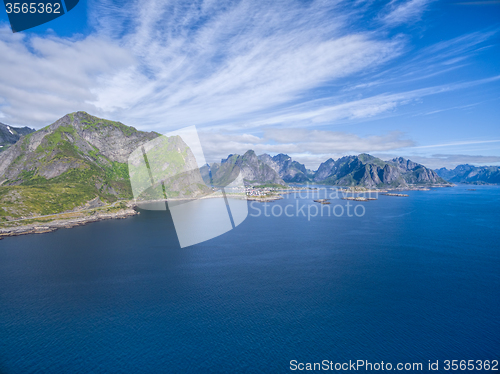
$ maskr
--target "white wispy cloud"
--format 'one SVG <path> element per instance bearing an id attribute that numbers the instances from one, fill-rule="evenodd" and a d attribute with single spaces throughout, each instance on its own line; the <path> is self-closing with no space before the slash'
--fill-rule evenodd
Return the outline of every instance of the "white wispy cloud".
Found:
<path id="1" fill-rule="evenodd" d="M 362 120 L 382 114 L 387 114 L 394 111 L 399 107 L 420 100 L 425 97 L 468 88 L 500 80 L 500 76 L 482 79 L 428 87 L 414 90 L 380 94 L 358 99 L 348 98 L 340 96 L 308 101 L 282 109 L 278 109 L 273 114 L 255 115 L 251 121 L 222 126 L 227 129 L 247 128 L 273 125 L 277 126 L 294 127 L 306 127 L 337 124 Z M 334 101 L 345 101 L 338 103 L 330 104 Z"/>
<path id="2" fill-rule="evenodd" d="M 177 32 L 163 35 L 160 23 L 169 24 L 176 21 L 172 18 L 180 15 L 175 12 L 171 15 L 161 11 L 141 15 L 133 35 L 126 39 L 128 48 L 134 51 L 152 68 L 149 72 L 154 83 L 149 92 L 130 109 L 128 97 L 123 97 L 122 107 L 128 112 L 133 111 L 133 120 L 147 117 L 152 119 L 152 124 L 167 113 L 171 126 L 227 121 L 300 100 L 305 93 L 327 82 L 354 74 L 368 67 L 378 66 L 397 55 L 400 47 L 399 41 L 382 39 L 373 33 L 345 30 L 347 12 L 334 1 L 328 4 L 317 2 L 306 5 L 296 2 L 277 2 L 262 4 L 258 2 L 241 1 L 227 5 L 228 10 L 221 12 L 216 4 L 209 3 L 201 13 L 189 7 L 184 10 L 181 17 L 184 21 Z M 132 92 L 134 88 L 124 83 L 120 88 L 105 82 L 100 90 L 99 100 L 94 104 L 105 110 L 117 103 L 117 91 L 124 93 Z M 210 13 L 210 21 L 202 21 Z M 193 31 L 193 24 L 199 24 Z"/>
<path id="3" fill-rule="evenodd" d="M 87 102 L 95 98 L 92 89 L 98 82 L 101 76 L 107 74 L 114 74 L 134 62 L 133 56 L 124 49 L 111 42 L 92 36 L 79 40 L 71 40 L 54 37 L 41 38 L 36 36 L 31 38 L 21 33 L 14 34 L 6 27 L 0 27 L 0 99 L 0 110 L 8 123 L 15 125 L 46 125 L 66 113 L 80 109 L 91 111 L 97 109 Z"/>
<path id="4" fill-rule="evenodd" d="M 461 141 L 450 143 L 437 144 L 431 145 L 418 146 L 412 147 L 416 149 L 431 148 L 437 148 L 455 146 L 470 145 L 475 144 L 479 144 L 496 143 L 500 142 L 500 138 L 496 140 L 491 140 L 471 141 Z"/>
<path id="5" fill-rule="evenodd" d="M 407 23 L 412 23 L 418 21 L 428 6 L 433 0 L 410 0 L 402 1 L 392 0 L 388 5 L 389 11 L 381 18 L 384 22 L 392 26 Z"/>
<path id="6" fill-rule="evenodd" d="M 374 24 L 380 29 L 366 28 L 365 22 L 359 22 L 373 2 L 327 1 L 229 1 L 133 0 L 124 5 L 112 0 L 92 1 L 90 18 L 96 30 L 86 37 L 61 38 L 54 35 L 34 36 L 28 33 L 14 34 L 6 27 L 0 27 L 0 115 L 3 122 L 13 125 L 40 127 L 71 111 L 82 110 L 144 129 L 165 132 L 192 125 L 205 129 L 211 146 L 206 149 L 209 157 L 222 158 L 229 154 L 254 149 L 259 153 L 290 153 L 310 165 L 341 153 L 387 152 L 415 145 L 410 138 L 395 131 L 365 137 L 345 132 L 325 131 L 338 124 L 363 122 L 370 118 L 397 115 L 401 107 L 419 103 L 423 98 L 496 81 L 500 77 L 436 84 L 431 79 L 464 67 L 496 34 L 492 31 L 480 31 L 464 35 L 411 52 L 410 37 L 401 34 L 391 37 L 386 28 L 416 21 L 429 6 L 430 0 L 391 1 L 381 14 L 376 12 Z"/>
<path id="7" fill-rule="evenodd" d="M 443 112 L 446 111 L 458 109 L 465 109 L 474 107 L 480 104 L 481 103 L 474 103 L 472 104 L 464 105 L 449 107 L 431 111 L 423 114 L 426 115 L 430 115 Z"/>
<path id="8" fill-rule="evenodd" d="M 69 109 L 86 109 L 97 114 L 112 116 L 138 126 L 157 126 L 166 130 L 180 126 L 218 121 L 225 121 L 301 101 L 308 92 L 328 82 L 347 77 L 367 69 L 373 69 L 400 54 L 401 41 L 354 28 L 350 22 L 357 12 L 341 1 L 304 3 L 287 1 L 267 2 L 250 1 L 226 2 L 199 1 L 190 4 L 180 1 L 164 2 L 148 0 L 131 2 L 120 8 L 112 2 L 95 3 L 93 17 L 97 30 L 93 35 L 82 40 L 70 40 L 52 37 L 45 46 L 41 37 L 16 38 L 5 27 L 0 35 L 3 55 L 11 55 L 10 61 L 0 62 L 2 71 L 8 71 L 7 66 L 17 65 L 19 73 L 31 74 L 33 90 L 19 85 L 17 78 L 6 82 L 0 95 L 8 101 L 0 110 L 16 124 L 36 125 L 47 118 L 48 111 L 59 113 Z M 24 116 L 16 115 L 33 102 L 38 102 L 42 108 L 31 107 Z M 92 61 L 101 71 L 91 71 L 82 61 Z M 46 99 L 31 93 L 45 91 Z"/>

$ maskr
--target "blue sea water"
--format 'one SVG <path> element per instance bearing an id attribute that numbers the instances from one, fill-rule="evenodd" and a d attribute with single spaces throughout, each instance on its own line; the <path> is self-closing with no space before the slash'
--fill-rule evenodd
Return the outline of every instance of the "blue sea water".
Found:
<path id="1" fill-rule="evenodd" d="M 12 237 L 0 241 L 0 373 L 273 373 L 290 372 L 290 361 L 305 362 L 364 360 L 375 362 L 405 363 L 439 361 L 441 372 L 444 360 L 492 360 L 500 358 L 500 188 L 496 186 L 458 187 L 409 192 L 406 198 L 380 196 L 378 200 L 360 203 L 366 207 L 365 216 L 269 217 L 250 217 L 227 234 L 181 250 L 169 213 L 148 211 L 127 219 L 105 221 L 46 234 Z M 313 204 L 311 196 L 290 195 L 268 205 Z M 249 213 L 256 216 L 256 210 L 250 207 Z"/>

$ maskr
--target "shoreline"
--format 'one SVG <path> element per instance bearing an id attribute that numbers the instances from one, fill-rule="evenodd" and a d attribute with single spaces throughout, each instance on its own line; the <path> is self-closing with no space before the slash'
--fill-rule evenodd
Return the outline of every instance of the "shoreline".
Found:
<path id="1" fill-rule="evenodd" d="M 38 234 L 52 232 L 62 228 L 70 228 L 87 224 L 110 219 L 124 219 L 141 213 L 137 209 L 141 209 L 139 205 L 135 200 L 125 201 L 126 207 L 113 212 L 108 211 L 104 212 L 101 210 L 113 208 L 116 203 L 106 206 L 88 210 L 57 213 L 50 215 L 34 217 L 29 217 L 0 223 L 0 240 L 6 237 L 17 236 L 27 234 Z M 227 194 L 226 197 L 231 198 L 265 203 L 284 199 L 283 195 L 299 192 L 312 188 L 291 188 L 278 191 L 275 191 L 279 194 L 255 196 L 245 196 L 238 194 Z M 382 190 L 368 189 L 362 190 L 346 189 L 338 188 L 341 192 L 354 194 L 409 190 L 420 190 L 425 191 L 437 187 L 453 187 L 449 185 L 431 185 L 433 186 Z M 223 198 L 223 196 L 217 194 L 190 199 L 188 198 L 174 198 L 169 200 L 174 201 L 184 201 L 217 198 Z M 344 200 L 352 200 L 361 201 L 376 200 L 371 198 L 363 199 L 352 197 L 343 197 Z M 142 203 L 164 202 L 168 200 L 155 200 L 156 201 L 145 201 Z M 385 195 L 394 196 L 398 196 L 403 194 L 398 194 L 382 193 Z M 23 221 L 33 221 L 25 224 L 15 225 Z M 324 187 L 334 189 L 331 185 Z M 52 219 L 49 217 L 57 217 Z"/>
<path id="2" fill-rule="evenodd" d="M 106 209 L 106 206 L 90 210 L 57 213 L 50 215 L 34 217 L 29 217 L 0 223 L 0 240 L 7 237 L 29 234 L 39 234 L 53 232 L 59 229 L 76 227 L 99 221 L 114 219 L 124 219 L 141 213 L 137 210 L 141 208 L 138 202 L 131 201 L 126 202 L 127 207 L 114 212 L 100 212 L 99 209 Z M 268 202 L 283 199 L 283 196 L 276 196 L 258 197 L 252 196 L 245 199 L 251 201 Z M 223 198 L 222 194 L 219 196 L 206 196 L 195 199 L 170 199 L 174 201 L 198 200 L 216 198 Z M 244 200 L 243 196 L 237 195 L 233 196 L 229 195 L 226 197 Z M 154 201 L 146 201 L 142 203 L 164 202 L 168 200 L 156 200 Z M 20 223 L 24 221 L 32 221 L 26 224 Z M 52 219 L 49 217 L 57 217 Z M 12 226 L 4 226 L 9 224 Z"/>
<path id="3" fill-rule="evenodd" d="M 70 228 L 84 225 L 89 223 L 112 219 L 124 219 L 141 213 L 130 207 L 111 213 L 104 213 L 96 211 L 92 212 L 90 215 L 82 216 L 82 212 L 78 212 L 79 216 L 68 218 L 61 218 L 46 222 L 40 221 L 36 222 L 37 217 L 32 218 L 35 222 L 23 225 L 8 227 L 4 227 L 0 226 L 0 240 L 6 237 L 17 236 L 27 234 L 38 234 L 52 232 L 62 228 Z M 38 220 L 44 220 L 41 216 Z M 17 221 L 10 221 L 11 223 L 15 223 Z"/>

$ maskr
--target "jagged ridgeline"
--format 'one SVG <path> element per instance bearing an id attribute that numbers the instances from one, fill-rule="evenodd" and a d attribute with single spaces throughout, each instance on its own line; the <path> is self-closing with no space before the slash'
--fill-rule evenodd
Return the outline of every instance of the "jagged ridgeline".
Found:
<path id="1" fill-rule="evenodd" d="M 259 160 L 265 163 L 278 173 L 279 177 L 284 181 L 288 183 L 300 183 L 309 182 L 315 173 L 310 170 L 306 169 L 305 165 L 291 159 L 291 157 L 285 154 L 279 154 L 272 157 L 267 154 L 263 154 L 258 156 Z"/>
<path id="2" fill-rule="evenodd" d="M 0 152 L 4 151 L 13 144 L 14 144 L 19 140 L 21 136 L 26 135 L 35 131 L 35 130 L 28 127 L 19 128 L 10 126 L 0 123 Z"/>
<path id="3" fill-rule="evenodd" d="M 442 178 L 434 171 L 422 165 L 400 157 L 385 161 L 367 154 L 362 154 L 355 156 L 347 156 L 334 160 L 330 158 L 319 166 L 317 171 L 308 170 L 303 164 L 292 160 L 290 156 L 283 154 L 272 156 L 265 154 L 256 157 L 255 151 L 249 150 L 243 155 L 232 155 L 218 163 L 212 163 L 210 167 L 215 185 L 227 183 L 225 179 L 231 176 L 233 168 L 239 168 L 246 184 L 286 185 L 288 183 L 313 183 L 342 186 L 383 187 L 402 188 L 415 185 L 449 184 Z M 202 173 L 204 179 L 208 181 L 208 167 Z"/>
<path id="4" fill-rule="evenodd" d="M 129 179 L 128 158 L 132 152 L 161 135 L 154 132 L 142 132 L 121 123 L 98 118 L 83 112 L 77 112 L 66 115 L 54 123 L 42 129 L 24 136 L 16 143 L 0 154 L 0 220 L 8 220 L 25 216 L 43 215 L 81 209 L 85 207 L 102 205 L 121 199 L 133 199 L 133 194 Z M 180 138 L 173 137 L 166 146 L 172 151 L 168 166 L 175 169 L 172 173 L 182 169 L 182 163 L 192 163 L 185 145 Z M 177 177 L 169 187 L 181 192 L 185 190 L 181 184 L 182 175 Z"/>
<path id="5" fill-rule="evenodd" d="M 314 176 L 313 181 L 317 183 L 344 186 L 387 187 L 396 187 L 400 188 L 413 185 L 450 184 L 432 170 L 422 165 L 400 157 L 389 161 L 385 161 L 367 154 L 361 154 L 358 156 L 349 156 L 343 157 L 337 160 L 330 159 L 321 164 Z"/>
<path id="6" fill-rule="evenodd" d="M 212 182 L 214 186 L 223 187 L 228 185 L 234 181 L 240 173 L 245 184 L 250 185 L 260 184 L 281 185 L 287 185 L 280 176 L 273 168 L 258 157 L 253 150 L 249 150 L 245 154 L 241 155 L 232 154 L 225 159 L 221 160 L 221 163 L 214 163 L 210 165 L 210 169 L 212 178 Z M 207 182 L 209 181 L 207 168 L 202 168 L 202 175 Z"/>
<path id="7" fill-rule="evenodd" d="M 302 164 L 292 160 L 290 156 L 283 154 L 272 156 L 265 154 L 255 157 L 253 151 L 248 151 L 244 156 L 232 155 L 218 164 L 213 164 L 212 169 L 227 168 L 227 164 L 235 163 L 240 165 L 247 181 L 251 182 L 283 184 L 288 183 L 315 183 L 328 185 L 374 187 L 388 187 L 401 188 L 413 185 L 447 184 L 447 182 L 431 169 L 401 157 L 386 161 L 367 154 L 362 154 L 355 156 L 346 156 L 335 160 L 329 159 L 320 165 L 317 171 L 311 171 Z"/>
<path id="8" fill-rule="evenodd" d="M 500 184 L 500 166 L 476 166 L 465 164 L 462 165 L 458 165 L 455 169 L 450 169 L 442 168 L 435 170 L 438 175 L 445 179 L 455 183 L 484 184 Z"/>

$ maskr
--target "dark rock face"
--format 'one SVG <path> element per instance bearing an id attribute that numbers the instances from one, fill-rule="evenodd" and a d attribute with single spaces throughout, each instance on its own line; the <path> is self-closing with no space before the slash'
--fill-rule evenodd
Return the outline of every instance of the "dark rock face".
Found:
<path id="1" fill-rule="evenodd" d="M 319 183 L 343 186 L 362 186 L 371 188 L 376 187 L 403 187 L 409 184 L 439 184 L 447 182 L 441 178 L 432 170 L 428 169 L 422 165 L 413 162 L 400 157 L 387 162 L 367 154 L 361 154 L 358 156 L 345 156 L 335 161 L 330 159 L 320 165 L 314 177 L 314 181 Z"/>
<path id="2" fill-rule="evenodd" d="M 285 185 L 285 182 L 273 168 L 263 161 L 259 159 L 253 150 L 249 150 L 243 155 L 231 155 L 226 159 L 221 160 L 221 164 L 211 164 L 211 171 L 214 185 L 224 186 L 233 181 L 241 171 L 242 178 L 246 184 L 278 184 Z"/>
<path id="3" fill-rule="evenodd" d="M 368 187 L 373 187 L 382 183 L 381 178 L 382 176 L 378 167 L 370 163 L 364 163 L 359 156 L 346 156 L 334 161 L 331 159 L 320 165 L 314 180 L 324 184 L 330 184 L 342 186 L 347 186 L 360 185 Z"/>
<path id="4" fill-rule="evenodd" d="M 400 169 L 407 171 L 415 170 L 416 168 L 422 166 L 409 160 L 407 160 L 402 157 L 398 157 L 391 160 L 392 162 L 393 163 L 397 165 Z"/>
<path id="5" fill-rule="evenodd" d="M 379 187 L 404 187 L 410 184 L 422 185 L 437 184 L 446 184 L 447 182 L 440 177 L 433 171 L 421 165 L 401 157 L 388 161 L 384 161 L 368 154 L 361 154 L 357 156 L 346 156 L 337 160 L 329 159 L 322 163 L 316 172 L 308 171 L 304 165 L 292 160 L 290 156 L 282 154 L 272 157 L 265 153 L 257 158 L 269 166 L 287 183 L 297 182 L 302 183 L 312 181 L 316 183 L 343 186 L 362 186 L 370 188 Z M 233 156 L 230 156 L 224 163 L 228 162 Z"/>
<path id="6" fill-rule="evenodd" d="M 465 164 L 463 165 L 458 165 L 455 169 L 451 170 L 445 168 L 437 169 L 436 173 L 443 178 L 451 182 L 458 183 L 485 184 L 500 184 L 500 166 L 486 166 L 478 167 L 471 165 Z"/>
<path id="7" fill-rule="evenodd" d="M 302 183 L 306 182 L 310 180 L 307 174 L 307 171 L 304 165 L 296 161 L 293 161 L 289 155 L 283 154 L 279 154 L 273 157 L 267 154 L 263 154 L 258 156 L 259 160 L 265 163 L 278 173 L 278 174 L 285 182 L 290 183 Z"/>
<path id="8" fill-rule="evenodd" d="M 335 161 L 331 158 L 326 161 L 320 164 L 320 165 L 317 171 L 315 172 L 314 177 L 314 181 L 317 182 L 321 182 L 323 181 L 336 172 L 336 165 Z"/>
<path id="9" fill-rule="evenodd" d="M 31 133 L 35 131 L 35 130 L 28 127 L 19 128 L 10 126 L 0 123 L 0 152 L 5 150 L 11 145 L 16 143 L 20 138 L 20 137 Z"/>

